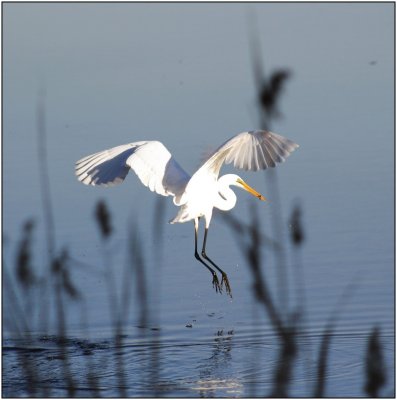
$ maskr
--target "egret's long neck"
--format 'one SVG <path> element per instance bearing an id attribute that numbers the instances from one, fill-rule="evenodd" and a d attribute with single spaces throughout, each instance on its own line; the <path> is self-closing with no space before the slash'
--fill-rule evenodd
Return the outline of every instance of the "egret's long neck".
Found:
<path id="1" fill-rule="evenodd" d="M 218 194 L 215 199 L 214 206 L 219 209 L 225 211 L 231 210 L 236 204 L 237 198 L 234 192 L 229 188 L 232 183 L 229 175 L 225 175 L 218 179 Z"/>

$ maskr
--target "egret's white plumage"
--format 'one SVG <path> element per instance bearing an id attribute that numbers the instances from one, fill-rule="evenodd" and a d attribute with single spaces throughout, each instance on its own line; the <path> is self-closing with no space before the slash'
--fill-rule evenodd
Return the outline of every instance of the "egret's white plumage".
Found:
<path id="1" fill-rule="evenodd" d="M 206 159 L 200 168 L 190 177 L 177 162 L 163 144 L 157 141 L 141 141 L 119 146 L 88 156 L 77 161 L 75 170 L 78 180 L 87 185 L 100 186 L 110 186 L 123 182 L 130 169 L 134 171 L 142 183 L 152 191 L 164 196 L 173 196 L 174 205 L 180 206 L 180 210 L 171 223 L 195 220 L 195 255 L 213 274 L 213 282 L 217 289 L 221 289 L 218 283 L 214 270 L 199 257 L 197 250 L 197 234 L 199 218 L 204 216 L 206 224 L 202 256 L 222 273 L 222 279 L 230 295 L 230 289 L 226 274 L 209 259 L 205 252 L 207 233 L 214 207 L 226 211 L 232 209 L 236 203 L 236 196 L 230 188 L 231 185 L 242 188 L 262 200 L 265 198 L 249 186 L 239 176 L 232 174 L 225 175 L 218 179 L 219 173 L 223 164 L 233 164 L 236 168 L 251 171 L 263 170 L 282 162 L 299 146 L 287 138 L 268 131 L 259 130 L 240 133 L 228 140 Z"/>
<path id="2" fill-rule="evenodd" d="M 111 186 L 123 182 L 129 171 L 131 169 L 135 172 L 143 184 L 153 191 L 161 195 L 166 196 L 172 195 L 176 197 L 180 196 L 190 177 L 180 166 L 175 160 L 163 144 L 157 141 L 141 141 L 115 147 L 111 149 L 96 153 L 79 160 L 76 164 L 76 173 L 78 180 L 87 185 L 100 186 Z"/>

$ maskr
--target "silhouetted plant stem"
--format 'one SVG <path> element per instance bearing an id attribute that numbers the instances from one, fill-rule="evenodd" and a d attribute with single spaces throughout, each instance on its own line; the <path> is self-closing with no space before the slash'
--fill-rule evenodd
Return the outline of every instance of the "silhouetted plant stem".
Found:
<path id="1" fill-rule="evenodd" d="M 43 212 L 46 228 L 46 232 L 48 251 L 49 256 L 52 261 L 55 249 L 55 232 L 52 203 L 51 198 L 50 181 L 48 173 L 47 144 L 46 119 L 45 112 L 45 93 L 42 89 L 39 95 L 37 114 L 38 149 L 40 174 L 41 194 L 42 192 Z"/>
<path id="2" fill-rule="evenodd" d="M 155 248 L 154 257 L 156 270 L 151 285 L 152 288 L 154 283 L 155 289 L 151 291 L 152 297 L 152 301 L 154 305 L 150 315 L 153 323 L 159 324 L 160 317 L 161 301 L 162 264 L 163 260 L 163 255 L 164 227 L 165 220 L 164 216 L 165 212 L 165 202 L 163 198 L 158 197 L 155 206 L 155 211 L 153 215 L 152 230 L 152 235 L 154 239 Z M 160 379 L 161 339 L 161 333 L 160 329 L 151 329 L 151 360 L 149 365 L 150 375 L 150 380 L 153 384 L 153 397 L 157 398 L 161 396 L 158 387 L 158 383 Z"/>
<path id="3" fill-rule="evenodd" d="M 271 214 L 272 230 L 276 242 L 279 243 L 280 250 L 276 252 L 273 252 L 275 260 L 275 265 L 277 273 L 277 291 L 279 295 L 279 302 L 281 314 L 281 318 L 285 318 L 285 315 L 288 314 L 289 306 L 289 293 L 286 260 L 285 252 L 283 244 L 284 243 L 283 236 L 281 204 L 276 170 L 269 169 L 265 174 L 267 182 L 267 186 L 271 195 L 271 204 L 272 210 Z"/>
<path id="4" fill-rule="evenodd" d="M 310 392 L 309 383 L 312 370 L 312 356 L 311 341 L 309 336 L 306 336 L 306 333 L 309 329 L 309 319 L 306 302 L 306 293 L 304 273 L 304 265 L 302 259 L 302 247 L 305 237 L 302 220 L 302 212 L 300 203 L 296 203 L 293 208 L 289 221 L 289 227 L 290 239 L 292 243 L 292 263 L 293 279 L 296 295 L 296 314 L 299 316 L 297 329 L 299 333 L 305 337 L 305 343 L 301 345 L 306 371 L 307 392 Z"/>
<path id="5" fill-rule="evenodd" d="M 45 224 L 45 228 L 48 262 L 47 272 L 48 280 L 42 280 L 41 301 L 41 323 L 44 331 L 47 331 L 49 311 L 49 304 L 47 300 L 49 287 L 51 286 L 51 275 L 50 270 L 55 254 L 55 228 L 53 214 L 53 210 L 51 198 L 50 181 L 48 173 L 47 140 L 45 106 L 45 92 L 44 88 L 41 88 L 38 98 L 37 109 L 37 135 L 38 151 L 39 171 L 42 200 L 43 213 Z"/>
<path id="6" fill-rule="evenodd" d="M 258 300 L 263 304 L 274 327 L 279 334 L 283 337 L 285 333 L 283 323 L 279 313 L 273 301 L 265 279 L 262 273 L 261 264 L 261 252 L 260 233 L 258 225 L 256 222 L 258 219 L 256 213 L 256 208 L 252 208 L 252 214 L 250 234 L 251 236 L 251 243 L 250 247 L 246 249 L 246 255 L 249 262 L 249 265 L 253 274 L 254 286 L 254 291 Z"/>
<path id="7" fill-rule="evenodd" d="M 112 257 L 109 247 L 109 241 L 112 231 L 111 222 L 111 218 L 104 200 L 99 200 L 96 206 L 95 215 L 101 235 L 101 250 L 104 263 L 103 267 L 104 269 L 104 274 L 107 287 L 109 310 L 109 315 L 112 322 L 112 326 L 116 328 L 119 324 L 120 318 L 117 297 L 117 292 L 116 285 L 114 280 L 112 264 Z"/>
<path id="8" fill-rule="evenodd" d="M 139 325 L 146 328 L 149 314 L 148 304 L 147 285 L 145 273 L 145 264 L 138 232 L 137 227 L 134 223 L 129 233 L 130 253 L 131 264 L 136 280 L 136 295 L 140 310 Z"/>
<path id="9" fill-rule="evenodd" d="M 67 346 L 67 338 L 66 321 L 64 299 L 64 295 L 67 294 L 77 298 L 78 294 L 68 280 L 67 264 L 68 258 L 67 252 L 64 250 L 59 257 L 55 258 L 52 265 L 52 273 L 54 277 L 56 306 L 58 326 L 58 342 L 61 354 L 63 373 L 66 381 L 68 396 L 70 397 L 74 397 L 76 388 L 69 363 L 69 356 Z"/>
<path id="10" fill-rule="evenodd" d="M 104 263 L 104 273 L 108 289 L 109 307 L 109 314 L 112 321 L 114 336 L 114 356 L 117 370 L 118 386 L 121 397 L 126 397 L 125 387 L 126 389 L 124 362 L 122 350 L 123 344 L 123 327 L 122 308 L 119 304 L 117 298 L 117 290 L 114 278 L 111 254 L 108 247 L 110 237 L 113 231 L 110 214 L 104 201 L 100 200 L 97 204 L 95 212 L 95 216 L 100 230 L 102 242 L 102 248 Z"/>
<path id="11" fill-rule="evenodd" d="M 15 265 L 16 266 L 15 270 L 16 278 L 24 295 L 23 314 L 25 320 L 27 317 L 26 326 L 27 330 L 25 332 L 29 331 L 28 324 L 31 328 L 33 320 L 33 311 L 35 303 L 34 294 L 35 285 L 37 281 L 32 263 L 32 241 L 34 224 L 33 220 L 29 220 L 24 223 L 23 230 L 23 235 L 17 251 Z"/>
<path id="12" fill-rule="evenodd" d="M 354 290 L 358 284 L 356 279 L 345 288 L 338 301 L 326 324 L 321 341 L 317 364 L 317 379 L 315 383 L 314 393 L 314 397 L 320 398 L 325 396 L 325 389 L 327 374 L 329 349 L 334 330 L 344 307 L 348 304 L 348 300 L 353 294 Z"/>
<path id="13" fill-rule="evenodd" d="M 4 259 L 2 261 L 2 273 L 3 297 L 4 295 L 3 301 L 7 299 L 9 305 L 9 312 L 7 316 L 11 322 L 13 327 L 12 331 L 16 333 L 16 335 L 22 337 L 23 334 L 30 331 L 29 324 L 27 317 L 26 318 L 24 307 L 20 304 L 20 300 L 16 294 L 16 291 L 11 277 L 9 273 L 7 265 Z"/>
<path id="14" fill-rule="evenodd" d="M 249 49 L 252 62 L 251 63 L 253 70 L 254 85 L 257 91 L 257 100 L 260 100 L 260 90 L 262 86 L 265 81 L 264 72 L 265 71 L 264 66 L 261 48 L 258 31 L 256 16 L 254 12 L 250 10 L 248 17 L 248 27 L 250 28 L 248 33 L 249 39 Z M 269 130 L 268 123 L 265 113 L 261 112 L 259 114 L 259 126 L 265 130 Z"/>
<path id="15" fill-rule="evenodd" d="M 283 88 L 284 82 L 290 75 L 289 71 L 285 70 L 276 70 L 267 78 L 264 71 L 263 60 L 256 21 L 255 14 L 251 14 L 250 27 L 250 47 L 255 87 L 257 91 L 257 102 L 259 109 L 260 126 L 262 130 L 270 130 L 271 120 L 280 115 L 278 108 L 278 100 Z M 285 253 L 282 247 L 283 240 L 282 217 L 280 197 L 276 170 L 268 169 L 265 173 L 265 178 L 271 194 L 272 211 L 271 215 L 272 229 L 276 240 L 280 245 L 282 249 L 278 252 L 274 252 L 276 264 L 276 269 L 278 278 L 277 283 L 279 298 L 279 302 L 281 309 L 281 317 L 288 313 L 289 298 L 288 293 L 288 281 L 287 277 Z"/>
<path id="16" fill-rule="evenodd" d="M 291 380 L 294 362 L 297 352 L 297 346 L 296 341 L 298 328 L 301 315 L 297 314 L 292 315 L 284 321 L 280 316 L 280 312 L 274 303 L 264 275 L 262 272 L 262 264 L 261 249 L 263 236 L 260 231 L 260 224 L 257 223 L 258 219 L 255 206 L 251 210 L 251 224 L 247 228 L 242 224 L 235 220 L 231 221 L 231 226 L 233 226 L 237 241 L 241 249 L 247 260 L 247 264 L 249 267 L 253 277 L 253 288 L 257 301 L 264 306 L 263 309 L 269 318 L 272 325 L 280 340 L 280 345 L 279 354 L 274 377 L 274 386 L 270 396 L 274 397 L 286 397 L 288 394 L 288 387 Z M 249 239 L 244 241 L 244 237 Z"/>
<path id="17" fill-rule="evenodd" d="M 374 398 L 379 396 L 379 391 L 386 381 L 385 367 L 380 340 L 379 341 L 380 331 L 378 327 L 374 327 L 371 333 L 368 338 L 367 347 L 366 362 L 365 366 L 366 378 L 364 389 L 368 396 Z"/>
<path id="18" fill-rule="evenodd" d="M 279 349 L 279 354 L 273 381 L 274 387 L 269 397 L 284 398 L 288 398 L 288 389 L 292 376 L 292 372 L 294 365 L 294 360 L 296 356 L 297 348 L 295 327 L 292 326 L 285 329 L 284 335 L 282 336 L 281 345 Z"/>

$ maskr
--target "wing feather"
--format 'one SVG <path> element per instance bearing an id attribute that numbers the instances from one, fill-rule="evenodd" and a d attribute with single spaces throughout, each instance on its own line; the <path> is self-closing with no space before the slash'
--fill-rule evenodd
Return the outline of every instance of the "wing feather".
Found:
<path id="1" fill-rule="evenodd" d="M 87 185 L 100 186 L 111 186 L 123 182 L 130 169 L 134 171 L 142 183 L 152 191 L 164 196 L 172 195 L 177 197 L 181 196 L 190 177 L 175 160 L 163 144 L 157 141 L 142 141 L 119 146 L 90 155 L 81 159 L 76 163 L 75 172 L 78 180 Z"/>
<path id="2" fill-rule="evenodd" d="M 236 168 L 246 170 L 255 171 L 271 167 L 275 167 L 277 163 L 282 163 L 299 145 L 288 139 L 282 136 L 269 131 L 258 130 L 241 133 L 233 137 L 220 146 L 204 163 L 198 171 L 206 170 L 210 171 L 217 177 L 224 162 L 228 164 L 232 163 Z"/>

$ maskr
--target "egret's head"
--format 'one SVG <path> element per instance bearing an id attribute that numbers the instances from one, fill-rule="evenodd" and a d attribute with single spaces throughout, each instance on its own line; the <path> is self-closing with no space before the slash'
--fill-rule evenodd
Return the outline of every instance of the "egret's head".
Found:
<path id="1" fill-rule="evenodd" d="M 247 184 L 243 179 L 236 175 L 235 176 L 235 180 L 234 185 L 241 188 L 245 190 L 254 196 L 263 201 L 267 200 L 266 199 L 264 196 L 259 193 L 254 189 Z"/>

